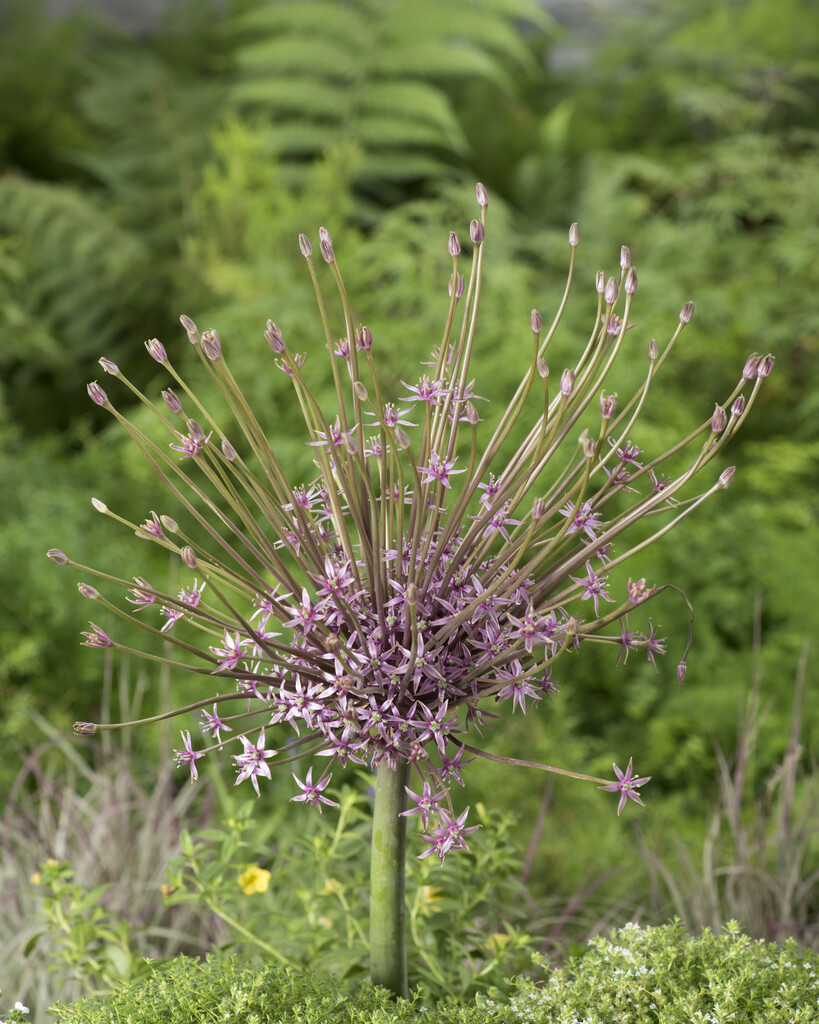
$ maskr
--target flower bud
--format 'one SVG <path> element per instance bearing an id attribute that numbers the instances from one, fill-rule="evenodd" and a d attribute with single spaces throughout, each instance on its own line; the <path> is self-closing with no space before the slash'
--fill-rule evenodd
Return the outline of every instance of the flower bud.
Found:
<path id="1" fill-rule="evenodd" d="M 765 378 L 771 373 L 774 367 L 775 357 L 771 354 L 767 354 L 760 361 L 757 371 L 757 378 Z"/>
<path id="2" fill-rule="evenodd" d="M 720 489 L 726 489 L 730 487 L 733 481 L 736 469 L 736 467 L 732 466 L 725 469 L 720 475 L 718 479 L 718 485 Z"/>
<path id="3" fill-rule="evenodd" d="M 638 283 L 636 270 L 632 265 L 627 271 L 624 288 L 627 294 L 632 295 L 636 292 Z"/>
<path id="4" fill-rule="evenodd" d="M 412 581 L 407 585 L 406 592 L 406 601 L 410 608 L 414 608 L 417 603 L 417 585 Z"/>
<path id="5" fill-rule="evenodd" d="M 89 396 L 92 400 L 96 404 L 102 407 L 108 407 L 110 404 L 106 392 L 95 382 L 88 383 L 87 388 Z"/>
<path id="6" fill-rule="evenodd" d="M 334 261 L 334 253 L 331 241 L 322 240 L 320 244 L 320 249 L 322 257 L 328 264 L 332 264 Z"/>
<path id="7" fill-rule="evenodd" d="M 575 375 L 573 371 L 567 368 L 562 371 L 560 382 L 560 393 L 567 397 L 571 394 L 574 388 L 575 380 Z"/>
<path id="8" fill-rule="evenodd" d="M 298 237 L 299 242 L 299 246 L 301 253 L 305 258 L 309 258 L 312 254 L 312 246 L 306 234 L 300 233 Z"/>
<path id="9" fill-rule="evenodd" d="M 538 334 L 542 331 L 543 325 L 543 319 L 539 312 L 535 308 L 531 312 L 530 321 L 531 329 L 534 334 Z"/>
<path id="10" fill-rule="evenodd" d="M 465 407 L 465 411 L 464 413 L 466 420 L 470 426 L 476 426 L 480 420 L 480 418 L 477 409 L 471 400 L 467 400 Z"/>
<path id="11" fill-rule="evenodd" d="M 212 361 L 214 361 L 221 358 L 221 343 L 218 335 L 215 330 L 208 330 L 202 334 L 201 339 L 202 348 L 206 356 Z"/>
<path id="12" fill-rule="evenodd" d="M 576 248 L 579 243 L 579 228 L 577 222 L 571 224 L 568 237 L 569 243 L 572 248 Z"/>
<path id="13" fill-rule="evenodd" d="M 154 360 L 163 365 L 168 362 L 167 353 L 164 346 L 156 338 L 145 340 L 145 346 L 148 352 Z"/>
<path id="14" fill-rule="evenodd" d="M 717 404 L 716 403 L 714 412 L 712 416 L 711 424 L 711 428 L 714 433 L 719 433 L 723 431 L 727 424 L 727 416 L 724 408 Z"/>
<path id="15" fill-rule="evenodd" d="M 87 736 L 96 734 L 97 729 L 97 725 L 93 723 L 79 721 L 74 723 L 73 730 L 76 735 L 83 735 Z"/>
<path id="16" fill-rule="evenodd" d="M 632 582 L 630 578 L 627 587 L 629 600 L 634 604 L 638 604 L 646 600 L 650 595 L 647 587 L 645 578 L 642 578 L 636 582 Z"/>
<path id="17" fill-rule="evenodd" d="M 230 442 L 223 438 L 221 441 L 221 450 L 224 457 L 228 462 L 233 463 L 237 458 L 237 452 Z"/>
<path id="18" fill-rule="evenodd" d="M 345 432 L 342 436 L 342 443 L 345 450 L 349 455 L 354 456 L 358 453 L 359 449 L 358 443 L 354 436 L 350 432 Z"/>
<path id="19" fill-rule="evenodd" d="M 105 357 L 101 357 L 98 361 L 100 365 L 106 373 L 117 376 L 120 372 L 116 363 Z"/>
<path id="20" fill-rule="evenodd" d="M 485 235 L 485 228 L 478 220 L 472 219 L 470 226 L 470 237 L 474 245 L 479 245 L 483 242 Z"/>
<path id="21" fill-rule="evenodd" d="M 80 594 L 84 597 L 94 600 L 98 599 L 100 595 L 97 589 L 90 585 L 83 582 L 78 582 L 77 587 Z"/>
<path id="22" fill-rule="evenodd" d="M 694 309 L 694 304 L 692 301 L 688 301 L 683 306 L 679 315 L 679 319 L 682 324 L 686 324 L 689 323 L 693 315 Z"/>
<path id="23" fill-rule="evenodd" d="M 595 282 L 595 286 L 598 294 L 602 295 L 605 290 L 605 275 L 603 270 L 598 270 L 596 275 Z"/>
<path id="24" fill-rule="evenodd" d="M 198 330 L 194 321 L 189 317 L 185 315 L 180 315 L 179 320 L 183 327 L 189 335 L 194 335 L 198 334 Z"/>
<path id="25" fill-rule="evenodd" d="M 166 389 L 161 392 L 165 404 L 169 412 L 175 415 L 181 414 L 182 408 L 181 402 L 178 397 L 172 389 Z"/>
<path id="26" fill-rule="evenodd" d="M 460 254 L 461 250 L 460 242 L 455 232 L 451 230 L 449 237 L 448 250 L 450 255 L 454 258 Z"/>
<path id="27" fill-rule="evenodd" d="M 182 549 L 180 554 L 183 564 L 191 570 L 196 570 L 198 567 L 198 559 L 192 547 L 185 545 Z"/>
<path id="28" fill-rule="evenodd" d="M 364 403 L 367 399 L 368 393 L 366 387 L 361 380 L 355 381 L 353 389 L 358 399 Z"/>
<path id="29" fill-rule="evenodd" d="M 564 633 L 566 637 L 570 639 L 576 635 L 578 627 L 577 619 L 573 616 L 570 616 L 564 624 Z"/>
<path id="30" fill-rule="evenodd" d="M 619 293 L 619 287 L 614 277 L 613 276 L 608 278 L 605 289 L 604 296 L 606 304 L 610 306 L 616 303 Z"/>
<path id="31" fill-rule="evenodd" d="M 409 436 L 402 426 L 398 426 L 395 431 L 395 444 L 402 450 L 408 450 L 411 444 Z"/>
<path id="32" fill-rule="evenodd" d="M 607 421 L 611 419 L 617 407 L 617 394 L 605 395 L 605 393 L 601 393 L 600 400 L 601 413 L 603 420 Z"/>
<path id="33" fill-rule="evenodd" d="M 268 320 L 264 336 L 273 352 L 277 354 L 282 354 L 285 350 L 285 344 L 279 327 L 272 320 Z"/>
<path id="34" fill-rule="evenodd" d="M 161 523 L 165 530 L 172 534 L 176 534 L 179 529 L 177 522 L 171 517 L 166 515 L 162 515 L 159 517 Z"/>
<path id="35" fill-rule="evenodd" d="M 742 375 L 744 379 L 749 380 L 755 379 L 761 359 L 761 356 L 757 353 L 752 353 L 747 359 L 743 369 Z"/>
<path id="36" fill-rule="evenodd" d="M 455 277 L 455 295 L 456 299 L 460 299 L 463 293 L 464 287 L 464 278 L 462 274 L 458 273 Z M 452 297 L 452 286 L 453 280 L 451 276 L 448 287 L 448 294 Z"/>
<path id="37" fill-rule="evenodd" d="M 547 505 L 545 499 L 541 497 L 537 497 L 533 502 L 531 513 L 533 521 L 539 521 L 545 517 L 547 510 Z"/>
<path id="38" fill-rule="evenodd" d="M 653 362 L 658 358 L 659 352 L 658 344 L 656 339 L 652 338 L 649 343 L 648 348 L 649 359 Z"/>
<path id="39" fill-rule="evenodd" d="M 684 682 L 687 670 L 687 666 L 685 662 L 680 662 L 677 666 L 676 671 L 677 679 L 679 684 L 682 685 Z"/>
<path id="40" fill-rule="evenodd" d="M 191 440 L 198 443 L 203 443 L 205 440 L 205 435 L 203 429 L 197 421 L 193 419 L 188 419 L 186 423 L 188 434 Z"/>
<path id="41" fill-rule="evenodd" d="M 745 407 L 745 398 L 743 395 L 739 395 L 731 406 L 731 414 L 732 418 L 737 418 L 743 415 Z"/>
<path id="42" fill-rule="evenodd" d="M 96 497 L 92 497 L 91 502 L 93 507 L 99 512 L 104 514 L 108 512 L 108 508 L 106 504 Z"/>
<path id="43" fill-rule="evenodd" d="M 623 271 L 628 270 L 631 265 L 631 255 L 630 250 L 627 245 L 622 245 L 620 252 L 620 266 Z"/>
<path id="44" fill-rule="evenodd" d="M 357 350 L 367 352 L 372 349 L 373 339 L 370 329 L 364 325 L 359 325 L 356 335 L 356 344 Z"/>
<path id="45" fill-rule="evenodd" d="M 537 365 L 537 370 L 541 378 L 545 381 L 549 379 L 549 370 L 548 365 L 542 357 L 538 357 L 536 367 Z"/>
<path id="46" fill-rule="evenodd" d="M 476 186 L 476 196 L 478 204 L 483 208 L 488 206 L 489 199 L 487 191 L 484 185 L 479 182 Z"/>
<path id="47" fill-rule="evenodd" d="M 588 435 L 588 431 L 584 431 L 581 437 L 580 442 L 584 457 L 588 460 L 594 459 L 596 449 L 595 442 Z"/>
<path id="48" fill-rule="evenodd" d="M 53 562 L 58 565 L 63 565 L 67 564 L 69 560 L 67 555 L 60 549 L 52 548 L 47 551 L 47 557 Z"/>

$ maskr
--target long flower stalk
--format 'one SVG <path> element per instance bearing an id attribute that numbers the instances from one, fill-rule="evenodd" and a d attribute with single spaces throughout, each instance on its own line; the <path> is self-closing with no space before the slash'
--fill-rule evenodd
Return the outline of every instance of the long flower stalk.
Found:
<path id="1" fill-rule="evenodd" d="M 471 268 L 463 272 L 461 244 L 453 231 L 447 246 L 452 260 L 444 327 L 428 368 L 398 396 L 388 393 L 377 376 L 377 342 L 364 324 L 356 327 L 329 231 L 319 229 L 319 249 L 338 297 L 345 335 L 334 341 L 331 311 L 308 237 L 299 238 L 319 307 L 337 406 L 329 411 L 315 397 L 306 355 L 291 351 L 279 326 L 269 320 L 264 334 L 278 368 L 292 383 L 316 467 L 314 479 L 294 484 L 228 365 L 220 338 L 182 316 L 182 325 L 231 416 L 206 408 L 154 338 L 145 345 L 182 394 L 168 387 L 156 405 L 104 357 L 100 366 L 154 412 L 159 436 L 129 420 L 97 382 L 88 385 L 90 399 L 116 417 L 169 491 L 175 516 L 153 512 L 139 525 L 93 498 L 96 510 L 177 557 L 191 577 L 175 595 L 137 575 L 130 581 L 81 564 L 55 547 L 48 557 L 96 579 L 106 593 L 83 581 L 79 593 L 130 624 L 137 623 L 164 648 L 134 653 L 211 679 L 204 697 L 172 714 L 196 714 L 210 745 L 203 747 L 185 730 L 177 759 L 196 779 L 201 758 L 233 744 L 237 784 L 271 778 L 272 765 L 311 760 L 291 799 L 316 807 L 337 806 L 327 793 L 334 766 L 367 765 L 376 777 L 371 872 L 371 974 L 399 995 L 408 987 L 404 935 L 404 867 L 407 820 L 418 817 L 424 858 L 468 849 L 467 810 L 453 807 L 451 784 L 462 785 L 469 754 L 591 781 L 619 795 L 618 814 L 649 779 L 613 765 L 615 780 L 489 753 L 465 738 L 491 724 L 485 703 L 508 702 L 523 713 L 557 692 L 554 670 L 589 641 L 617 648 L 619 662 L 640 651 L 654 664 L 667 647 L 653 625 L 632 629 L 629 616 L 669 587 L 637 580 L 613 596 L 609 572 L 664 535 L 733 480 L 729 466 L 697 492 L 694 484 L 741 426 L 774 359 L 750 355 L 735 386 L 698 428 L 663 452 L 644 452 L 628 439 L 681 332 L 692 319 L 693 303 L 684 303 L 673 335 L 662 348 L 654 338 L 644 346 L 644 382 L 623 402 L 603 388 L 618 357 L 641 358 L 629 332 L 638 279 L 627 247 L 621 249 L 619 274 L 597 273 L 595 317 L 576 364 L 552 375 L 545 358 L 569 298 L 580 232 L 572 224 L 567 286 L 551 326 L 533 309 L 519 383 L 482 447 L 471 362 L 479 337 L 488 194 L 478 185 L 479 216 L 470 224 Z M 83 641 L 90 647 L 132 650 L 93 622 Z M 652 525 L 637 541 L 627 537 L 640 522 Z M 682 683 L 690 639 L 676 671 Z M 92 734 L 98 725 L 78 722 L 77 731 Z M 130 610 L 106 595 L 119 591 Z"/>

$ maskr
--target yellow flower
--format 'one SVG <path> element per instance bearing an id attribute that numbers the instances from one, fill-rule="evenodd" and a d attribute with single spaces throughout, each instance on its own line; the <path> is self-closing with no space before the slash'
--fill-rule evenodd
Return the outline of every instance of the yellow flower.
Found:
<path id="1" fill-rule="evenodd" d="M 40 872 L 36 872 L 30 876 L 30 882 L 34 885 L 40 885 L 42 881 L 42 876 Z"/>
<path id="2" fill-rule="evenodd" d="M 250 866 L 238 876 L 237 881 L 241 888 L 244 894 L 249 895 L 256 893 L 261 893 L 267 890 L 271 876 L 270 871 L 254 866 Z"/>
<path id="3" fill-rule="evenodd" d="M 421 887 L 422 899 L 426 902 L 434 902 L 441 898 L 443 892 L 443 888 L 427 885 Z"/>

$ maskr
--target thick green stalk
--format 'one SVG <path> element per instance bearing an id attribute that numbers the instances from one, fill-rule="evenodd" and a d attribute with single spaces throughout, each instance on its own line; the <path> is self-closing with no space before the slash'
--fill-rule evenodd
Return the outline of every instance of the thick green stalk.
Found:
<path id="1" fill-rule="evenodd" d="M 406 998 L 408 992 L 405 923 L 405 875 L 406 819 L 398 815 L 407 808 L 405 788 L 409 777 L 409 764 L 400 760 L 395 770 L 384 763 L 376 769 L 375 798 L 371 858 L 370 901 L 370 957 L 372 982 L 392 990 L 397 996 Z"/>

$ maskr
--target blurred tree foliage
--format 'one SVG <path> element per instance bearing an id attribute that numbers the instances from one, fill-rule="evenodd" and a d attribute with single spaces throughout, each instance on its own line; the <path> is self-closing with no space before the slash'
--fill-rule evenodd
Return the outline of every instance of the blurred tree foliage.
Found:
<path id="1" fill-rule="evenodd" d="M 734 487 L 668 543 L 641 558 L 640 574 L 681 585 L 696 606 L 695 647 L 685 687 L 677 686 L 673 665 L 684 644 L 685 607 L 667 597 L 650 614 L 669 631 L 669 655 L 657 676 L 646 663 L 615 669 L 610 648 L 566 665 L 555 734 L 541 716 L 510 722 L 496 744 L 527 745 L 530 757 L 555 760 L 555 737 L 606 773 L 605 761 L 630 754 L 673 798 L 668 805 L 697 817 L 713 775 L 712 734 L 730 750 L 737 704 L 751 680 L 754 594 L 760 593 L 765 688 L 775 703 L 768 749 L 760 748 L 761 769 L 783 751 L 795 663 L 805 634 L 815 633 L 819 601 L 818 366 L 819 182 L 819 26 L 811 0 L 648 0 L 618 12 L 585 47 L 586 62 L 562 69 L 549 53 L 573 42 L 527 0 L 461 0 L 456 4 L 241 0 L 179 4 L 155 34 L 136 40 L 87 17 L 49 22 L 39 4 L 21 0 L 0 14 L 0 364 L 3 479 L 15 482 L 0 522 L 3 567 L 0 698 L 93 718 L 98 662 L 75 642 L 87 610 L 42 552 L 54 543 L 89 563 L 124 557 L 136 574 L 124 535 L 89 511 L 92 492 L 141 523 L 156 492 L 140 461 L 84 398 L 97 354 L 112 357 L 139 386 L 155 395 L 159 379 L 140 342 L 157 334 L 202 387 L 174 318 L 182 311 L 220 331 L 241 379 L 296 477 L 309 472 L 309 457 L 290 430 L 295 417 L 287 380 L 276 370 L 261 338 L 266 317 L 276 320 L 319 378 L 326 370 L 314 343 L 318 322 L 295 236 L 328 225 L 358 316 L 369 325 L 394 380 L 436 343 L 446 298 L 447 230 L 467 231 L 475 180 L 484 180 L 492 197 L 487 280 L 477 366 L 497 398 L 515 380 L 533 303 L 548 319 L 562 292 L 568 223 L 581 223 L 577 287 L 553 356 L 568 363 L 594 312 L 593 273 L 615 268 L 620 243 L 629 243 L 640 275 L 627 385 L 639 379 L 649 337 L 670 334 L 683 301 L 694 297 L 698 310 L 637 438 L 647 449 L 707 417 L 736 380 L 749 351 L 775 352 L 778 365 L 733 455 L 739 467 Z M 535 816 L 539 793 L 521 773 L 503 779 L 518 806 Z M 816 750 L 819 714 L 808 700 L 804 740 Z M 572 794 L 555 793 L 554 812 L 570 821 Z M 2 728 L 21 738 L 24 718 L 9 713 Z M 490 785 L 492 766 L 475 774 Z"/>

